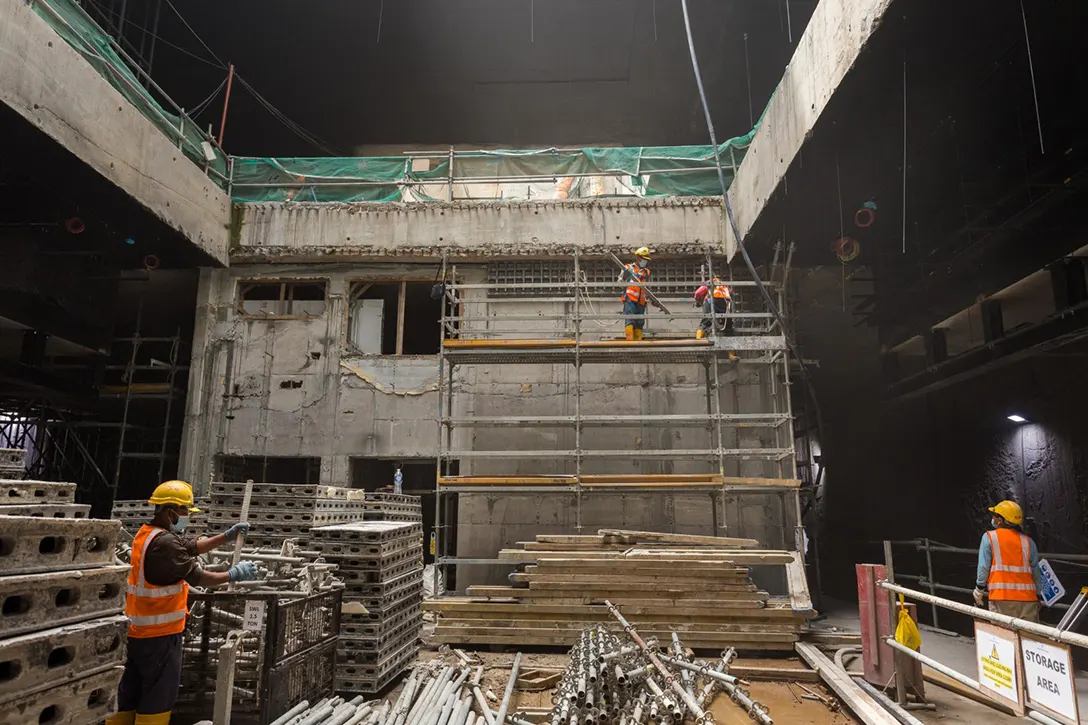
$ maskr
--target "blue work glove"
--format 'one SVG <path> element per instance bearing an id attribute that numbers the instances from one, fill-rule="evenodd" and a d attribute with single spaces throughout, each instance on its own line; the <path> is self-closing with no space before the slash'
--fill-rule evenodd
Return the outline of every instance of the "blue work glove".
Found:
<path id="1" fill-rule="evenodd" d="M 229 582 L 236 582 L 254 580 L 258 578 L 258 571 L 256 566 L 253 562 L 243 561 L 235 565 L 228 570 Z"/>
<path id="2" fill-rule="evenodd" d="M 242 522 L 234 525 L 229 528 L 223 533 L 227 541 L 234 541 L 239 535 L 244 536 L 248 535 L 249 526 L 248 522 Z"/>

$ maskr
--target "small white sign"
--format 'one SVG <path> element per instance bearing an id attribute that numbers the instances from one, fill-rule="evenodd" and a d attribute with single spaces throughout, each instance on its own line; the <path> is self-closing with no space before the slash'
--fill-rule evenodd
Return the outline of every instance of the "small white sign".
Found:
<path id="1" fill-rule="evenodd" d="M 984 692 L 1014 707 L 1019 714 L 1023 714 L 1022 695 L 1018 646 L 1018 638 L 1016 632 L 991 625 L 976 620 L 975 624 L 977 661 L 979 682 Z"/>
<path id="2" fill-rule="evenodd" d="M 1039 707 L 1064 723 L 1075 725 L 1078 721 L 1078 705 L 1072 657 L 1069 648 L 1021 633 L 1021 645 L 1024 679 L 1028 702 Z"/>
<path id="3" fill-rule="evenodd" d="M 1039 593 L 1045 606 L 1050 607 L 1062 599 L 1065 595 L 1066 591 L 1046 559 L 1040 559 L 1039 564 L 1042 582 L 1042 591 Z"/>
<path id="4" fill-rule="evenodd" d="M 263 600 L 248 600 L 246 603 L 243 624 L 243 629 L 247 631 L 262 631 L 264 624 L 266 604 Z"/>

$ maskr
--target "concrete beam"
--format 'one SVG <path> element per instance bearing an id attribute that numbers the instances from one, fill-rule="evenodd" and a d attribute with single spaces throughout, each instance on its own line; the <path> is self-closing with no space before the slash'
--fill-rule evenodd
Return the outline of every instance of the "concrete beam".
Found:
<path id="1" fill-rule="evenodd" d="M 729 196 L 742 241 L 752 229 L 802 147 L 808 139 L 827 105 L 882 20 L 893 0 L 819 0 L 766 113 L 729 190 Z M 726 229 L 726 242 L 731 254 L 737 242 L 731 229 Z"/>
<path id="2" fill-rule="evenodd" d="M 682 256 L 703 255 L 709 245 L 724 252 L 722 202 L 716 198 L 676 198 L 672 199 L 614 199 L 532 202 L 465 202 L 414 204 L 374 203 L 276 203 L 244 204 L 237 207 L 241 223 L 231 257 L 232 263 L 360 261 L 395 258 L 440 259 L 445 252 L 452 258 L 524 258 L 564 254 L 603 255 L 610 251 L 626 254 L 641 246 L 648 246 L 662 254 Z"/>
<path id="3" fill-rule="evenodd" d="M 20 0 L 0 0 L 0 100 L 98 173 L 118 187 L 216 261 L 226 265 L 230 218 L 229 197 L 184 155 L 39 16 L 30 4 Z"/>

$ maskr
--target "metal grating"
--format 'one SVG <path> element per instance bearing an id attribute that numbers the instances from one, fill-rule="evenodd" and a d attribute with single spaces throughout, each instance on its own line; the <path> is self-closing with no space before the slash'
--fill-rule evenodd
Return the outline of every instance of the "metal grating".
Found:
<path id="1" fill-rule="evenodd" d="M 514 287 L 488 290 L 489 297 L 515 298 L 524 297 L 571 296 L 571 290 L 563 287 L 518 289 L 517 285 L 531 284 L 568 283 L 572 281 L 574 269 L 573 260 L 518 260 L 488 263 L 487 283 L 491 285 L 513 285 Z M 705 277 L 705 259 L 689 259 L 656 261 L 652 266 L 653 292 L 662 297 L 689 297 Z M 615 283 L 615 288 L 592 288 L 587 291 L 591 297 L 610 298 L 621 294 L 622 285 L 616 282 L 619 270 L 611 260 L 586 260 L 579 264 L 587 283 Z M 723 260 L 715 259 L 715 269 L 725 270 L 728 264 Z"/>

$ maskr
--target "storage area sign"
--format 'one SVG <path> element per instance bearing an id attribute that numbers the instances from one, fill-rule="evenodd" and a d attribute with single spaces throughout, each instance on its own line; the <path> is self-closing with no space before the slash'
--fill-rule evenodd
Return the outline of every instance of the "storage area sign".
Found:
<path id="1" fill-rule="evenodd" d="M 1020 673 L 1019 639 L 1016 632 L 975 620 L 975 626 L 978 679 L 983 691 L 987 694 L 1014 708 L 1022 716 L 1024 712 L 1022 685 Z"/>
<path id="2" fill-rule="evenodd" d="M 1068 647 L 1021 633 L 1024 684 L 1028 702 L 1064 723 L 1074 725 L 1078 724 L 1078 705 L 1072 656 Z"/>

